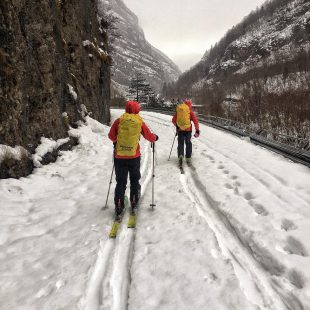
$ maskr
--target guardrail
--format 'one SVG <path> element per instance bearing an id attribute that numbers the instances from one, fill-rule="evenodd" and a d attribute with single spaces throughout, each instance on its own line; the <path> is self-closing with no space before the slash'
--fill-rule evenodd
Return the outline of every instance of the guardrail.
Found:
<path id="1" fill-rule="evenodd" d="M 228 119 L 213 116 L 209 116 L 198 114 L 199 121 L 215 128 L 229 132 L 238 136 L 249 137 L 252 143 L 259 145 L 284 156 L 294 161 L 310 167 L 310 137 L 306 139 L 281 134 L 267 130 L 256 128 L 250 125 Z M 156 112 L 164 114 L 173 115 L 176 109 L 172 108 L 161 108 L 143 107 L 143 110 Z"/>

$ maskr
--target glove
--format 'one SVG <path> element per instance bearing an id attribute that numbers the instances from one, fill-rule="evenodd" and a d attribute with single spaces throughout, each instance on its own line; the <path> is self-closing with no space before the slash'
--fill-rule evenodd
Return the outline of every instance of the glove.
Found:
<path id="1" fill-rule="evenodd" d="M 158 135 L 155 134 L 155 140 L 156 142 L 159 138 Z"/>
<path id="2" fill-rule="evenodd" d="M 199 129 L 197 130 L 196 131 L 194 135 L 195 138 L 198 138 L 200 134 L 200 130 Z"/>

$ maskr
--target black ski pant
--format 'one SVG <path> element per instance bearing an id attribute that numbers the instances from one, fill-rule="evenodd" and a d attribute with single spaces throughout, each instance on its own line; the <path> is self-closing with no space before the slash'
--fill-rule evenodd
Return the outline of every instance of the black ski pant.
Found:
<path id="1" fill-rule="evenodd" d="M 192 145 L 191 138 L 192 134 L 191 131 L 178 131 L 178 157 L 183 156 L 184 158 L 184 143 L 186 146 L 186 152 L 185 154 L 186 158 L 191 158 L 192 152 Z"/>
<path id="2" fill-rule="evenodd" d="M 116 183 L 114 200 L 116 207 L 120 201 L 122 208 L 124 205 L 124 197 L 126 189 L 127 184 L 128 174 L 130 179 L 130 201 L 132 202 L 135 196 L 135 202 L 138 202 L 140 195 L 140 191 L 141 187 L 139 181 L 141 177 L 140 170 L 140 157 L 130 159 L 124 159 L 114 158 L 115 169 L 116 179 L 117 185 Z"/>

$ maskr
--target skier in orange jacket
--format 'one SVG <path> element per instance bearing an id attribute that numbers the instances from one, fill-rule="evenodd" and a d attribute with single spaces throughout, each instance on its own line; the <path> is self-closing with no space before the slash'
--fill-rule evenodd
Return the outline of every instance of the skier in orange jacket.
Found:
<path id="1" fill-rule="evenodd" d="M 176 108 L 176 112 L 171 120 L 176 127 L 178 138 L 178 156 L 180 167 L 183 161 L 184 155 L 184 142 L 186 146 L 185 158 L 186 157 L 186 162 L 190 163 L 192 154 L 192 144 L 191 140 L 192 132 L 192 126 L 191 122 L 193 122 L 195 127 L 195 132 L 194 137 L 199 137 L 200 133 L 198 120 L 192 108 L 192 102 L 189 100 L 185 100 L 184 103 L 179 104 Z"/>
<path id="2" fill-rule="evenodd" d="M 152 133 L 139 114 L 140 110 L 140 104 L 136 101 L 127 101 L 124 114 L 119 118 L 115 120 L 108 134 L 114 145 L 114 159 L 116 179 L 117 184 L 116 185 L 114 199 L 115 205 L 116 217 L 120 217 L 124 208 L 124 198 L 127 182 L 128 173 L 130 180 L 130 200 L 132 209 L 136 207 L 140 197 L 140 191 L 141 187 L 139 181 L 141 177 L 140 170 L 140 148 L 139 141 L 141 134 L 144 138 L 153 143 L 158 140 L 158 136 L 156 134 Z"/>

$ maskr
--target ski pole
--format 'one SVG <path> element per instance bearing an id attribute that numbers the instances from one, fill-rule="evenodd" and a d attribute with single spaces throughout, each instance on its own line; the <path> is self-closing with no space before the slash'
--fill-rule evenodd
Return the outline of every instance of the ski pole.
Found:
<path id="1" fill-rule="evenodd" d="M 177 134 L 177 133 L 176 131 L 176 135 L 175 135 L 171 149 L 168 159 L 169 162 L 170 158 L 172 151 L 175 141 Z"/>
<path id="2" fill-rule="evenodd" d="M 105 205 L 106 206 L 102 207 L 102 210 L 107 208 L 107 204 L 109 195 L 110 189 L 112 182 L 113 174 L 115 166 L 115 165 L 113 160 L 113 165 L 110 181 L 108 191 L 106 199 Z"/>
<path id="3" fill-rule="evenodd" d="M 153 163 L 152 171 L 153 169 L 152 176 L 152 203 L 150 205 L 152 208 L 153 210 L 156 205 L 154 202 L 154 186 L 155 170 L 155 163 L 154 165 L 155 159 L 155 143 L 152 143 L 151 146 L 153 150 L 153 161 L 152 165 Z"/>

